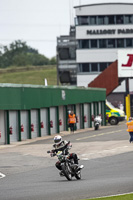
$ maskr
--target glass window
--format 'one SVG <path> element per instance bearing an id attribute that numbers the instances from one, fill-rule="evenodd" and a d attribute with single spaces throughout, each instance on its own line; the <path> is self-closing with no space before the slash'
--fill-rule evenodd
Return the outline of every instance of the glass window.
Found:
<path id="1" fill-rule="evenodd" d="M 107 63 L 100 63 L 100 71 L 105 71 L 103 70 L 107 68 Z"/>
<path id="2" fill-rule="evenodd" d="M 126 39 L 126 47 L 132 47 L 132 39 L 128 38 L 130 39 Z"/>
<path id="3" fill-rule="evenodd" d="M 91 48 L 97 48 L 97 40 L 91 40 Z"/>
<path id="4" fill-rule="evenodd" d="M 78 64 L 78 71 L 81 72 L 82 72 L 82 64 Z"/>
<path id="5" fill-rule="evenodd" d="M 105 24 L 105 16 L 98 16 L 98 23 L 99 25 L 104 24 Z"/>
<path id="6" fill-rule="evenodd" d="M 82 40 L 82 48 L 84 49 L 88 49 L 89 47 L 89 40 Z"/>
<path id="7" fill-rule="evenodd" d="M 90 16 L 90 23 L 91 25 L 95 25 L 96 23 L 96 16 Z"/>
<path id="8" fill-rule="evenodd" d="M 117 39 L 117 48 L 119 48 L 124 47 L 124 39 Z"/>
<path id="9" fill-rule="evenodd" d="M 81 25 L 88 25 L 89 24 L 88 21 L 88 16 L 82 16 L 80 20 L 81 20 Z"/>
<path id="10" fill-rule="evenodd" d="M 100 39 L 99 42 L 99 48 L 107 48 L 106 41 L 108 40 L 104 39 Z"/>
<path id="11" fill-rule="evenodd" d="M 116 24 L 123 24 L 124 20 L 123 19 L 123 15 L 117 15 L 116 18 Z"/>
<path id="12" fill-rule="evenodd" d="M 79 39 L 78 42 L 77 48 L 80 49 L 81 47 L 81 41 Z"/>
<path id="13" fill-rule="evenodd" d="M 92 63 L 91 66 L 91 71 L 93 72 L 97 72 L 98 70 L 98 64 L 96 63 Z"/>
<path id="14" fill-rule="evenodd" d="M 106 106 L 106 110 L 111 110 L 107 105 Z"/>
<path id="15" fill-rule="evenodd" d="M 90 72 L 89 63 L 83 63 L 82 66 L 82 72 Z"/>
<path id="16" fill-rule="evenodd" d="M 76 17 L 74 18 L 75 26 L 79 25 L 78 24 L 78 18 Z"/>
<path id="17" fill-rule="evenodd" d="M 107 66 L 111 65 L 112 63 L 113 62 L 109 62 L 108 64 L 107 62 Z"/>
<path id="18" fill-rule="evenodd" d="M 81 25 L 81 17 L 79 15 L 77 18 L 77 24 L 80 25 Z"/>
<path id="19" fill-rule="evenodd" d="M 115 48 L 115 40 L 113 39 L 108 39 L 108 43 L 107 47 L 110 48 Z"/>
<path id="20" fill-rule="evenodd" d="M 114 16 L 110 15 L 112 16 L 107 16 L 107 24 L 115 24 L 115 20 Z"/>
<path id="21" fill-rule="evenodd" d="M 125 24 L 133 24 L 133 16 L 131 15 L 125 15 L 124 20 L 125 20 Z"/>

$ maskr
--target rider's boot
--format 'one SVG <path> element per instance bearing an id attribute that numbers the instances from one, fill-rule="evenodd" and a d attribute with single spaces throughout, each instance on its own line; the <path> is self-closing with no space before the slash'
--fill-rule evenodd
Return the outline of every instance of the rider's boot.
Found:
<path id="1" fill-rule="evenodd" d="M 64 176 L 64 175 L 63 171 L 61 171 L 59 172 L 60 176 Z"/>
<path id="2" fill-rule="evenodd" d="M 84 165 L 80 165 L 77 169 L 77 171 L 78 171 L 84 168 Z"/>

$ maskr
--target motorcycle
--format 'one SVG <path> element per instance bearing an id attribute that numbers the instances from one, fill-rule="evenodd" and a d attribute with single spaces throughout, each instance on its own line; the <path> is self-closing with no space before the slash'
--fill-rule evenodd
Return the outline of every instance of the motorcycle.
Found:
<path id="1" fill-rule="evenodd" d="M 97 130 L 98 130 L 100 125 L 101 125 L 102 120 L 101 116 L 97 115 L 94 119 L 94 129 Z"/>
<path id="2" fill-rule="evenodd" d="M 83 167 L 83 165 L 81 165 L 79 170 L 77 170 L 77 164 L 74 164 L 74 160 L 73 159 L 69 159 L 69 154 L 70 156 L 69 152 L 66 156 L 65 153 L 65 151 L 64 150 L 62 151 L 58 151 L 56 154 L 56 155 L 58 159 L 61 164 L 61 167 L 63 176 L 65 176 L 67 180 L 71 181 L 72 179 L 73 176 L 74 178 L 74 175 L 77 180 L 81 179 L 81 170 Z M 51 151 L 47 151 L 47 153 L 51 153 Z"/>

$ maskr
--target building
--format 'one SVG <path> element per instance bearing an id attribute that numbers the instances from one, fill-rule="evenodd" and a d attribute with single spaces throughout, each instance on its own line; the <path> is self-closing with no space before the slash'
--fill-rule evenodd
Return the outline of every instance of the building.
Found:
<path id="1" fill-rule="evenodd" d="M 128 49 L 133 47 L 133 3 L 97 3 L 99 4 L 80 5 L 75 7 L 76 18 L 75 23 L 75 27 L 77 46 L 76 52 L 77 74 L 77 86 L 85 86 L 85 87 L 105 69 L 113 62 L 117 60 L 117 53 L 118 49 L 124 49 L 128 48 Z M 121 94 L 124 102 L 125 85 L 125 81 L 123 81 L 121 85 L 113 91 L 113 95 L 115 93 Z M 133 84 L 130 80 L 130 90 L 133 91 Z M 121 99 L 120 95 L 117 100 Z"/>
<path id="2" fill-rule="evenodd" d="M 76 53 L 76 60 L 78 65 L 77 84 L 79 86 L 83 85 L 86 86 L 90 82 L 100 73 L 113 62 L 117 59 L 117 53 L 118 49 L 129 48 L 133 48 L 133 14 L 132 10 L 133 8 L 133 4 L 129 3 L 103 3 L 99 4 L 84 5 L 75 7 L 76 13 L 76 39 L 78 42 L 78 47 Z M 119 92 L 125 92 L 125 85 L 124 83 L 114 91 Z"/>
<path id="3" fill-rule="evenodd" d="M 76 55 L 77 43 L 75 35 L 75 26 L 70 26 L 70 31 L 69 35 L 61 36 L 57 38 L 57 64 L 58 62 L 57 70 L 57 80 L 59 85 L 59 80 L 61 84 L 65 84 L 76 85 L 77 83 L 77 70 Z"/>
<path id="4" fill-rule="evenodd" d="M 93 127 L 92 115 L 96 115 L 101 114 L 103 118 L 102 125 L 106 125 L 106 116 L 105 107 L 106 91 L 105 89 L 93 88 L 79 88 L 72 86 L 68 87 L 60 86 L 61 87 L 54 86 L 50 86 L 32 85 L 10 84 L 0 84 L 0 92 L 1 96 L 0 101 L 0 145 L 5 144 L 9 144 L 14 142 L 21 141 L 58 133 L 68 130 L 68 113 L 72 109 L 78 118 L 78 123 L 76 123 L 76 130 L 81 129 Z"/>

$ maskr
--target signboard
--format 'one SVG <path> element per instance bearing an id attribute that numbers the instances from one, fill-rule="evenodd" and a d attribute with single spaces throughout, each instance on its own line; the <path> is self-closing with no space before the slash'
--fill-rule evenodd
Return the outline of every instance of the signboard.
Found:
<path id="1" fill-rule="evenodd" d="M 118 77 L 120 78 L 124 77 L 122 78 L 126 77 L 124 78 L 129 78 L 133 77 L 133 49 L 126 49 L 124 50 L 118 50 Z"/>

